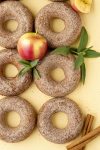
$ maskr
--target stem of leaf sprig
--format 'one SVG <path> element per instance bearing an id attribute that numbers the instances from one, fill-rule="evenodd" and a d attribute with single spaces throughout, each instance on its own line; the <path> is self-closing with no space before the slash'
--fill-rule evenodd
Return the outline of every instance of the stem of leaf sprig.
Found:
<path id="1" fill-rule="evenodd" d="M 20 72 L 19 71 L 19 76 L 22 76 L 26 73 L 31 70 L 33 70 L 33 74 L 35 78 L 39 79 L 40 77 L 40 75 L 37 69 L 36 68 L 37 64 L 38 66 L 39 60 L 40 59 L 36 59 L 33 61 L 19 60 L 19 63 L 23 65 L 24 66 Z"/>
<path id="2" fill-rule="evenodd" d="M 88 41 L 88 34 L 85 28 L 86 27 L 82 27 L 80 38 L 80 40 L 78 48 L 76 48 L 68 46 L 61 47 L 57 48 L 53 51 L 50 53 L 54 54 L 58 54 L 61 55 L 66 56 L 70 53 L 76 55 L 75 65 L 75 69 L 79 69 L 80 67 L 81 71 L 81 79 L 84 85 L 85 81 L 86 75 L 86 67 L 84 62 L 84 58 L 93 58 L 100 57 L 100 53 L 95 51 L 95 50 L 92 49 L 92 46 L 87 48 L 86 45 L 87 47 Z"/>

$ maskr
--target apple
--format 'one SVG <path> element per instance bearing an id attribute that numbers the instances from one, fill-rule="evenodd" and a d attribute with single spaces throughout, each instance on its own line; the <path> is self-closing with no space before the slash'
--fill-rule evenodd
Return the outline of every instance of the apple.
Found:
<path id="1" fill-rule="evenodd" d="M 30 32 L 31 33 L 26 33 L 20 37 L 20 38 L 17 45 L 19 55 L 24 59 L 27 60 L 32 60 L 39 59 L 39 60 L 43 58 L 47 51 L 48 43 L 47 45 L 47 40 L 42 36 L 36 33 Z"/>
<path id="2" fill-rule="evenodd" d="M 92 1 L 93 0 L 70 0 L 71 5 L 74 10 L 80 12 L 85 13 L 89 13 L 91 9 Z"/>

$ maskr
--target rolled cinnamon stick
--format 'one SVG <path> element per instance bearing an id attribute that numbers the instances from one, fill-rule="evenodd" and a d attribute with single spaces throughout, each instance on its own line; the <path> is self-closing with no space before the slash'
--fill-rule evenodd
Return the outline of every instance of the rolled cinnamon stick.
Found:
<path id="1" fill-rule="evenodd" d="M 82 137 L 81 138 L 74 141 L 74 142 L 67 146 L 67 150 L 79 150 L 83 147 L 94 139 L 98 136 L 100 135 L 100 126 L 96 128 L 90 132 L 86 135 Z"/>
<path id="2" fill-rule="evenodd" d="M 91 130 L 94 118 L 95 117 L 90 114 L 87 114 L 84 124 L 84 126 L 82 136 L 83 136 L 90 132 Z M 84 150 L 86 148 L 84 147 L 79 150 Z"/>

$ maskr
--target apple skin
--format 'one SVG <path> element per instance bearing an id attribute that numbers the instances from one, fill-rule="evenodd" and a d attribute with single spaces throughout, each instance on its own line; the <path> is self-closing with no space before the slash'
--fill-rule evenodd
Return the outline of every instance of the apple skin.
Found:
<path id="1" fill-rule="evenodd" d="M 75 4 L 74 0 L 70 0 L 71 5 L 73 9 L 77 12 L 80 12 L 80 10 L 78 10 L 77 6 Z"/>
<path id="2" fill-rule="evenodd" d="M 22 36 L 21 37 L 18 42 L 17 46 L 19 55 L 24 59 L 27 60 L 32 60 L 39 59 L 39 60 L 43 58 L 47 51 L 48 43 L 47 45 L 47 40 L 42 36 L 36 33 L 30 32 L 32 33 L 26 33 Z"/>
<path id="3" fill-rule="evenodd" d="M 91 1 L 91 3 L 86 3 L 88 4 L 86 5 L 84 1 L 80 0 L 81 1 L 74 0 L 70 0 L 71 5 L 73 9 L 77 12 L 84 13 L 89 13 L 91 9 L 92 1 L 92 0 Z M 86 1 L 88 2 L 88 0 Z M 84 3 L 81 3 L 82 2 Z"/>

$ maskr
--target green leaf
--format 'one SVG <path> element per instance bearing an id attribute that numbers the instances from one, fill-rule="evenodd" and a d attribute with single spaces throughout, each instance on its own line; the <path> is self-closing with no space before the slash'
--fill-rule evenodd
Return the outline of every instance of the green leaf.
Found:
<path id="1" fill-rule="evenodd" d="M 93 58 L 100 57 L 100 52 L 97 52 L 93 50 L 89 49 L 86 51 L 85 57 L 89 58 Z"/>
<path id="2" fill-rule="evenodd" d="M 23 70 L 22 68 L 18 74 L 18 76 L 21 76 L 22 73 L 25 68 L 23 68 Z"/>
<path id="3" fill-rule="evenodd" d="M 85 53 L 88 49 L 89 50 L 94 47 L 92 46 L 89 47 L 84 49 Z"/>
<path id="4" fill-rule="evenodd" d="M 39 60 L 40 59 L 37 59 L 31 62 L 30 63 L 30 64 L 32 68 L 36 66 L 38 64 Z"/>
<path id="5" fill-rule="evenodd" d="M 80 54 L 77 52 L 77 48 L 71 47 L 70 48 L 70 52 L 75 55 L 76 55 Z"/>
<path id="6" fill-rule="evenodd" d="M 84 62 L 84 57 L 82 53 L 80 53 L 77 57 L 75 61 L 75 69 L 81 68 L 80 67 Z"/>
<path id="7" fill-rule="evenodd" d="M 73 47 L 70 47 L 70 51 L 72 51 L 77 52 L 77 48 Z"/>
<path id="8" fill-rule="evenodd" d="M 83 51 L 86 47 L 88 42 L 88 34 L 85 28 L 86 27 L 82 27 L 81 33 L 80 42 L 78 49 L 78 53 L 79 52 Z"/>
<path id="9" fill-rule="evenodd" d="M 26 73 L 31 70 L 31 67 L 27 67 L 23 68 L 19 73 L 19 76 L 22 76 Z"/>
<path id="10" fill-rule="evenodd" d="M 38 79 L 38 81 L 41 77 L 39 72 L 35 67 L 33 70 L 34 78 Z"/>
<path id="11" fill-rule="evenodd" d="M 70 47 L 68 46 L 62 46 L 64 47 L 59 47 L 55 49 L 55 50 L 50 53 L 55 54 L 66 56 L 70 53 Z"/>
<path id="12" fill-rule="evenodd" d="M 85 82 L 86 74 L 86 67 L 84 62 L 81 66 L 81 79 L 84 85 Z"/>
<path id="13" fill-rule="evenodd" d="M 28 66 L 30 66 L 30 62 L 25 60 L 19 60 L 19 63 L 27 67 Z"/>

